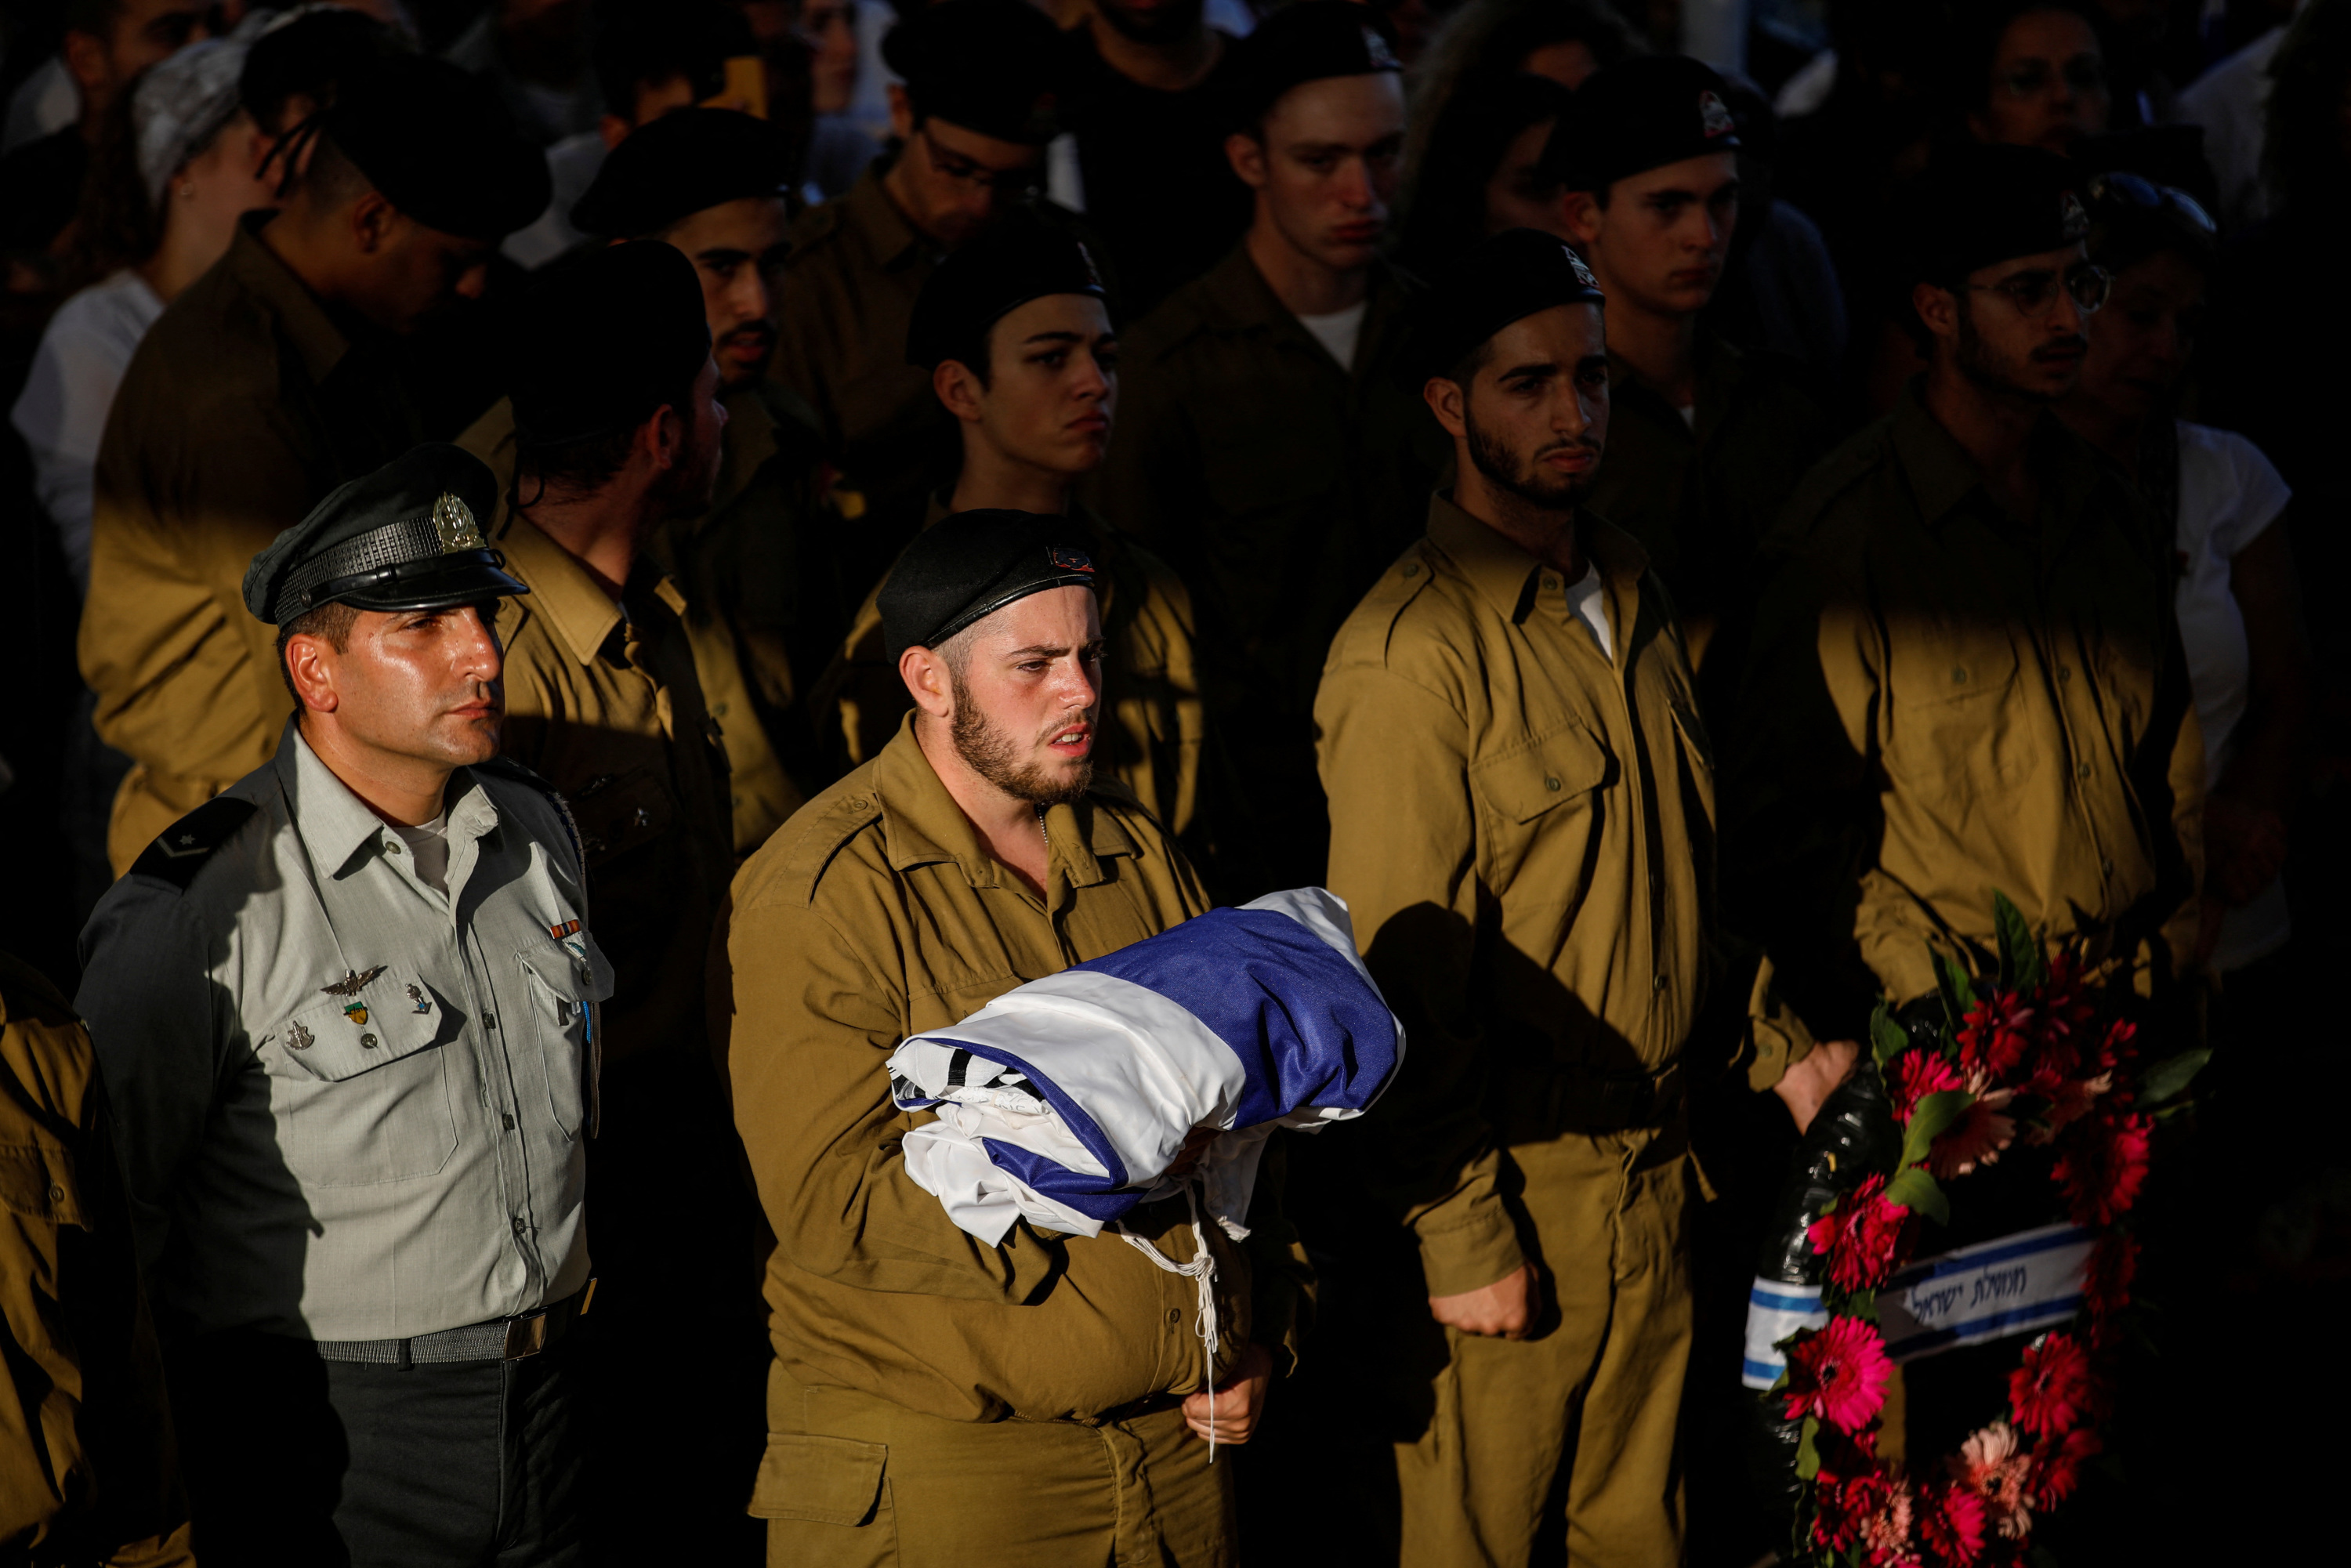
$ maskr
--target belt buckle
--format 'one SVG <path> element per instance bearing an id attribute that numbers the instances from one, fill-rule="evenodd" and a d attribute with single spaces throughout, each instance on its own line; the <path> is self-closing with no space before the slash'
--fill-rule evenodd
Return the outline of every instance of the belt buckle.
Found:
<path id="1" fill-rule="evenodd" d="M 507 1322 L 503 1358 L 508 1361 L 522 1359 L 541 1353 L 547 1343 L 547 1312 L 542 1311 L 528 1316 L 511 1319 Z"/>

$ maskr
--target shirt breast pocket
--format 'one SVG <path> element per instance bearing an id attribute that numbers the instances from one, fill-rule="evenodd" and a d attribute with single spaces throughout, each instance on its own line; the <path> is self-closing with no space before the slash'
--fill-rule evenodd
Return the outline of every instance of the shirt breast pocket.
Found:
<path id="1" fill-rule="evenodd" d="M 2019 658 L 2007 636 L 1987 630 L 1970 634 L 1949 629 L 1938 636 L 1922 629 L 1911 646 L 1896 641 L 1890 682 L 1893 708 L 1885 730 L 1884 764 L 1904 790 L 1931 801 L 1958 801 L 1977 794 L 1990 785 L 2013 785 L 2023 775 L 2033 737 L 2012 699 L 2018 684 Z"/>
<path id="2" fill-rule="evenodd" d="M 552 1117 L 567 1138 L 577 1138 L 584 1122 L 592 1123 L 601 1058 L 600 1005 L 612 994 L 613 977 L 611 965 L 585 930 L 560 941 L 533 942 L 517 952 L 544 1084 Z"/>
<path id="3" fill-rule="evenodd" d="M 432 1176 L 444 1167 L 458 1145 L 445 1047 L 462 1026 L 462 1009 L 450 1010 L 415 969 L 384 966 L 352 993 L 328 993 L 319 1003 L 296 1013 L 257 1042 L 256 1053 L 270 1080 L 271 1104 L 287 1167 L 308 1186 L 336 1187 L 373 1186 Z"/>
<path id="4" fill-rule="evenodd" d="M 1486 847 L 1484 872 L 1498 891 L 1509 887 L 1537 840 L 1568 832 L 1582 833 L 1586 841 L 1577 859 L 1588 860 L 1595 832 L 1596 792 L 1610 781 L 1614 763 L 1609 751 L 1585 729 L 1572 725 L 1512 749 L 1473 762 L 1468 774 L 1472 794 L 1480 805 Z"/>

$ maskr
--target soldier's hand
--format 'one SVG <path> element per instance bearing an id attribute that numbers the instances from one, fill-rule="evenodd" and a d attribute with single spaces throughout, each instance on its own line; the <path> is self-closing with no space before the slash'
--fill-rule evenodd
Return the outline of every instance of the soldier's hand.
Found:
<path id="1" fill-rule="evenodd" d="M 1217 1444 L 1245 1444 L 1249 1440 L 1266 1403 L 1274 1361 L 1270 1351 L 1253 1343 L 1246 1346 L 1226 1381 L 1215 1387 L 1213 1429 Z M 1193 1435 L 1206 1440 L 1211 1434 L 1210 1396 L 1203 1391 L 1186 1397 L 1182 1408 Z"/>
<path id="2" fill-rule="evenodd" d="M 1859 1047 L 1855 1040 L 1819 1041 L 1802 1060 L 1789 1066 L 1773 1090 L 1787 1106 L 1800 1135 L 1804 1133 L 1826 1099 L 1849 1076 L 1859 1060 Z"/>
<path id="3" fill-rule="evenodd" d="M 1542 1293 L 1535 1266 L 1529 1262 L 1497 1282 L 1462 1294 L 1427 1298 L 1431 1314 L 1438 1323 L 1468 1333 L 1516 1340 L 1524 1339 L 1540 1312 Z"/>

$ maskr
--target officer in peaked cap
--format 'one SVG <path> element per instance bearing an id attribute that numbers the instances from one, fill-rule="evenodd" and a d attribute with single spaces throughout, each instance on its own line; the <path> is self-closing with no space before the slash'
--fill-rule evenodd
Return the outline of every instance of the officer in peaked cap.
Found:
<path id="1" fill-rule="evenodd" d="M 1719 625 L 1740 619 L 1755 581 L 1754 553 L 1773 516 L 1834 438 L 1834 425 L 1799 382 L 1795 364 L 1769 350 L 1740 349 L 1699 320 L 1722 279 L 1740 213 L 1739 133 L 1722 78 L 1697 59 L 1659 55 L 1623 60 L 1587 78 L 1547 142 L 1543 168 L 1562 192 L 1568 229 L 1605 290 L 1612 409 L 1609 458 L 1596 477 L 1592 502 L 1643 545 L 1660 578 L 1672 587 L 1695 663 L 1702 673 Z"/>
<path id="2" fill-rule="evenodd" d="M 504 665 L 494 607 L 524 590 L 484 535 L 496 496 L 487 469 L 456 447 L 428 444 L 338 488 L 256 556 L 243 581 L 244 610 L 276 631 L 277 671 L 297 703 L 271 759 L 163 832 L 100 902 L 84 935 L 81 995 L 119 1128 L 140 1259 L 160 1327 L 195 1531 L 219 1561 L 392 1564 L 578 1561 L 583 1453 L 576 1326 L 591 1296 L 581 1197 L 610 968 L 590 926 L 582 854 L 562 806 L 540 779 L 500 758 Z"/>

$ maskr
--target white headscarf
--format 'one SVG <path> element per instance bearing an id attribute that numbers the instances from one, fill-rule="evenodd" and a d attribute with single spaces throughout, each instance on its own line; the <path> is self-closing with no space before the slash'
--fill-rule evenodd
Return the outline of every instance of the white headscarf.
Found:
<path id="1" fill-rule="evenodd" d="M 248 46 L 237 38 L 223 38 L 189 45 L 147 70 L 135 88 L 131 110 L 139 169 L 152 204 L 161 205 L 172 175 L 206 147 L 240 109 L 239 81 Z"/>

